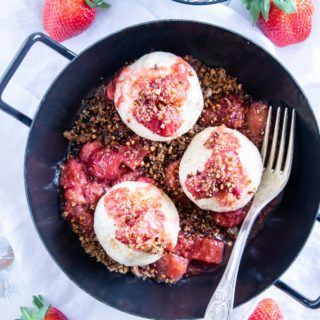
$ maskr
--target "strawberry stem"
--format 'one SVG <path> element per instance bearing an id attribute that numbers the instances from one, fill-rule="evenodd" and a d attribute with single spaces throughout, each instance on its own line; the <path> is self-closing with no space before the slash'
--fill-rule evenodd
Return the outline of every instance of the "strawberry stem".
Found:
<path id="1" fill-rule="evenodd" d="M 107 3 L 104 2 L 104 0 L 85 0 L 86 4 L 92 8 L 100 8 L 105 9 L 110 7 L 111 5 Z"/>
<path id="2" fill-rule="evenodd" d="M 52 305 L 45 305 L 43 302 L 43 297 L 40 295 L 37 296 L 33 296 L 33 304 L 34 304 L 36 308 L 35 310 L 31 310 L 25 307 L 20 307 L 21 314 L 20 319 L 21 320 L 44 320 L 47 313 L 51 306 Z"/>

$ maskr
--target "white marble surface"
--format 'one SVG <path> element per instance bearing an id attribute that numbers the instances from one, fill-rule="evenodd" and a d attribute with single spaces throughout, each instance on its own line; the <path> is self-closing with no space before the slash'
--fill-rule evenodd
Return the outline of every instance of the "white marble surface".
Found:
<path id="1" fill-rule="evenodd" d="M 84 319 L 89 320 L 103 319 L 122 320 L 139 319 L 108 307 L 92 298 L 83 292 L 62 273 L 45 250 L 37 236 L 28 211 L 23 184 L 23 158 L 28 129 L 0 111 L 0 221 L 4 234 L 13 246 L 16 256 L 15 263 L 8 272 L 10 282 L 8 298 L 0 298 L 0 318 L 4 320 L 16 319 L 19 315 L 19 306 L 30 304 L 32 294 L 42 293 L 53 304 L 61 308 L 68 316 L 70 320 Z M 229 8 L 223 5 L 199 7 L 181 5 L 167 0 L 109 0 L 113 7 L 107 12 L 99 12 L 93 26 L 86 32 L 75 38 L 66 41 L 64 45 L 77 53 L 102 37 L 125 26 L 144 21 L 166 18 L 179 18 L 199 20 L 217 24 L 238 32 L 256 41 L 277 57 L 295 76 L 306 92 L 318 117 L 320 112 L 320 2 L 315 0 L 316 8 L 313 31 L 309 39 L 302 44 L 280 49 L 275 48 L 261 33 L 258 29 L 252 26 L 246 12 L 239 0 L 233 0 Z M 67 61 L 41 45 L 37 44 L 12 80 L 4 96 L 5 100 L 32 117 L 40 100 L 50 83 Z M 0 20 L 0 74 L 2 74 L 22 42 L 31 32 L 42 31 L 41 12 L 42 0 L 12 0 L 1 1 Z M 293 265 L 282 278 L 296 288 L 313 299 L 320 294 L 320 225 L 316 225 L 307 244 Z M 272 286 L 257 299 L 267 296 L 275 298 L 280 305 L 287 320 L 320 320 L 320 310 L 308 310 Z M 252 301 L 234 311 L 233 319 L 238 320 L 247 319 L 247 314 L 256 301 Z"/>

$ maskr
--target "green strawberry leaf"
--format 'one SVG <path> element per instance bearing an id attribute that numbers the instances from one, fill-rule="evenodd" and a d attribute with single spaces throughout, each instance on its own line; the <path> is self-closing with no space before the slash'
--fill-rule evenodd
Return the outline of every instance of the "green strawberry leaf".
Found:
<path id="1" fill-rule="evenodd" d="M 261 12 L 266 22 L 267 20 L 268 22 L 268 18 L 270 7 L 270 0 L 262 0 L 261 3 Z"/>
<path id="2" fill-rule="evenodd" d="M 255 24 L 256 23 L 258 19 L 260 14 L 261 8 L 260 4 L 261 4 L 260 0 L 244 0 L 244 5 L 245 3 L 246 7 L 249 11 L 250 12 L 253 24 Z"/>
<path id="3" fill-rule="evenodd" d="M 105 9 L 110 7 L 111 5 L 107 3 L 104 2 L 104 0 L 85 0 L 88 6 L 90 6 L 92 8 L 100 8 Z"/>
<path id="4" fill-rule="evenodd" d="M 36 309 L 35 310 L 31 310 L 25 307 L 20 307 L 21 314 L 20 319 L 21 320 L 43 320 L 51 306 L 52 305 L 44 305 L 43 303 L 43 299 L 40 295 L 38 296 L 33 296 L 33 303 L 36 307 Z"/>
<path id="5" fill-rule="evenodd" d="M 296 1 L 294 0 L 273 0 L 274 4 L 280 9 L 286 13 L 289 14 L 293 13 L 297 11 L 296 5 Z"/>

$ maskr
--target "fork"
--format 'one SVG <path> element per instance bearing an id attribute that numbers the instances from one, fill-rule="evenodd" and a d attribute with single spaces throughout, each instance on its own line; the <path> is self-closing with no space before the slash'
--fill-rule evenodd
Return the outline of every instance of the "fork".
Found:
<path id="1" fill-rule="evenodd" d="M 289 108 L 285 108 L 282 123 L 282 127 L 279 148 L 277 148 L 279 138 L 281 111 L 280 107 L 277 108 L 276 118 L 274 127 L 271 148 L 268 156 L 268 149 L 272 112 L 272 107 L 269 107 L 267 120 L 261 154 L 264 169 L 260 185 L 253 199 L 252 205 L 246 216 L 239 232 L 223 276 L 210 301 L 206 310 L 204 320 L 229 320 L 233 308 L 235 287 L 237 278 L 238 271 L 244 248 L 252 227 L 261 210 L 283 190 L 289 178 L 292 166 L 294 143 L 295 121 L 295 110 L 292 111 L 289 138 L 286 147 L 286 139 Z"/>

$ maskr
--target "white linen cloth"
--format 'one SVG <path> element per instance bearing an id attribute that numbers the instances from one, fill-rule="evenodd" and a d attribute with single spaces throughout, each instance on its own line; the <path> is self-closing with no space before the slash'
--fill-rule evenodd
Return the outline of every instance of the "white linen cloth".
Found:
<path id="1" fill-rule="evenodd" d="M 0 319 L 7 320 L 18 318 L 20 305 L 31 305 L 31 295 L 41 293 L 54 305 L 63 310 L 70 320 L 91 320 L 110 319 L 114 320 L 139 319 L 111 308 L 94 299 L 82 291 L 63 274 L 46 251 L 37 235 L 28 211 L 23 182 L 23 159 L 28 130 L 25 126 L 0 111 L 0 221 L 4 234 L 12 245 L 16 256 L 15 262 L 9 273 L 10 285 L 8 298 L 0 298 Z M 279 49 L 275 47 L 257 28 L 253 27 L 246 11 L 239 0 L 233 0 L 229 8 L 222 4 L 207 6 L 188 6 L 165 0 L 109 0 L 113 7 L 106 11 L 100 10 L 94 23 L 87 31 L 78 36 L 62 43 L 68 48 L 77 53 L 101 38 L 124 27 L 145 21 L 174 18 L 199 20 L 219 25 L 235 31 L 257 42 L 282 62 L 296 78 L 310 99 L 318 118 L 320 114 L 320 6 L 319 0 L 314 0 L 316 8 L 312 32 L 308 40 L 300 44 Z M 15 75 L 4 95 L 6 101 L 32 117 L 41 98 L 51 82 L 67 62 L 57 54 L 40 44 L 36 44 Z M 0 12 L 0 74 L 2 74 L 23 41 L 32 32 L 43 31 L 41 20 L 42 0 L 16 0 L 6 1 L 2 0 Z M 316 225 L 307 244 L 294 264 L 282 278 L 296 288 L 310 297 L 314 298 L 320 294 L 320 226 Z M 247 314 L 256 302 L 263 297 L 272 297 L 278 301 L 287 320 L 313 320 L 320 319 L 320 311 L 306 309 L 277 289 L 272 286 L 256 299 L 235 310 L 233 316 L 235 320 L 248 319 Z"/>

